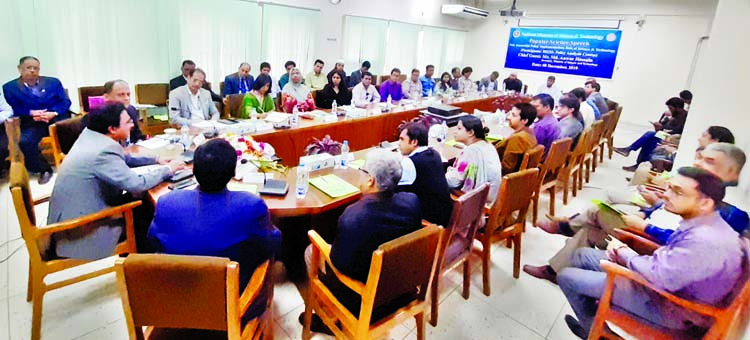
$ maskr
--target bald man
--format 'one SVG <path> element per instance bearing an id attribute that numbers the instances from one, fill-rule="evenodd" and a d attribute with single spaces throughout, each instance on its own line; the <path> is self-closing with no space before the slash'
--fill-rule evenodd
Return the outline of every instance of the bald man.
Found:
<path id="1" fill-rule="evenodd" d="M 105 101 L 110 102 L 118 102 L 124 105 L 128 114 L 132 120 L 134 125 L 130 132 L 128 143 L 135 143 L 144 138 L 141 130 L 139 126 L 139 120 L 140 116 L 138 111 L 135 107 L 131 105 L 131 93 L 129 85 L 126 81 L 119 79 L 117 80 L 112 80 L 105 83 L 104 88 L 105 91 L 104 96 Z"/>

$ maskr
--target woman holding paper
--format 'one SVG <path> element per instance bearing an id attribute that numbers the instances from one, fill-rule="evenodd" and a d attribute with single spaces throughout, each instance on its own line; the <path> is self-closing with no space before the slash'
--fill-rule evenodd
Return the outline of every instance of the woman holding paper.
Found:
<path id="1" fill-rule="evenodd" d="M 455 133 L 455 140 L 466 145 L 452 166 L 447 169 L 446 179 L 450 188 L 458 188 L 465 193 L 486 183 L 490 183 L 490 193 L 488 197 L 488 202 L 493 202 L 498 193 L 499 185 L 502 177 L 500 160 L 496 150 L 491 144 L 485 141 L 485 136 L 490 130 L 483 126 L 481 120 L 474 116 L 465 116 L 460 118 Z"/>
<path id="2" fill-rule="evenodd" d="M 274 111 L 275 107 L 274 102 L 269 93 L 268 93 L 271 86 L 271 77 L 265 74 L 260 74 L 253 85 L 253 89 L 245 95 L 240 112 L 240 116 L 243 118 L 251 118 L 251 112 L 253 108 L 258 114 L 258 118 L 265 118 L 267 112 Z"/>

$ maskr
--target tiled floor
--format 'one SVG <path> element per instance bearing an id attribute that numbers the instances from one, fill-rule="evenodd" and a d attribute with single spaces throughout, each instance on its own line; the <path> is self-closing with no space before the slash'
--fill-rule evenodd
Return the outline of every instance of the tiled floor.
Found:
<path id="1" fill-rule="evenodd" d="M 457 271 L 449 273 L 441 280 L 440 320 L 437 327 L 427 326 L 427 338 L 434 339 L 543 339 L 557 340 L 576 339 L 566 326 L 562 318 L 572 311 L 558 287 L 522 273 L 518 281 L 512 278 L 512 250 L 496 244 L 493 248 L 491 274 L 492 294 L 488 298 L 481 293 L 481 269 L 479 261 L 474 261 L 471 296 L 467 302 L 460 295 L 461 274 Z M 120 300 L 116 289 L 115 276 L 111 274 L 48 293 L 44 298 L 42 339 L 71 340 L 128 339 L 127 332 Z M 0 274 L 0 339 L 22 340 L 30 338 L 31 305 L 25 301 L 28 264 L 28 255 L 22 239 L 6 181 L 0 182 Z M 285 278 L 283 266 L 277 267 L 279 277 L 275 292 L 274 308 L 275 320 L 275 337 L 281 339 L 300 339 L 302 329 L 297 320 L 299 314 L 304 311 L 304 304 L 297 287 Z M 586 184 L 583 193 L 563 207 L 558 193 L 559 215 L 569 214 L 588 204 L 592 198 L 601 198 L 604 188 L 625 185 L 622 166 L 630 163 L 616 154 L 612 160 L 608 160 L 593 174 L 591 183 Z M 542 264 L 563 245 L 564 237 L 546 234 L 535 228 L 528 228 L 523 237 L 522 264 Z M 618 129 L 616 139 L 618 146 L 633 139 L 646 128 L 623 123 Z M 387 338 L 391 339 L 416 338 L 414 321 L 410 321 L 394 329 Z M 40 187 L 32 183 L 35 196 L 50 192 L 53 184 Z M 113 257 L 88 265 L 95 268 L 112 264 Z M 540 217 L 547 211 L 548 201 L 544 195 L 540 205 Z M 46 221 L 46 205 L 37 210 L 39 221 Z M 331 338 L 316 334 L 314 338 L 321 339 Z"/>

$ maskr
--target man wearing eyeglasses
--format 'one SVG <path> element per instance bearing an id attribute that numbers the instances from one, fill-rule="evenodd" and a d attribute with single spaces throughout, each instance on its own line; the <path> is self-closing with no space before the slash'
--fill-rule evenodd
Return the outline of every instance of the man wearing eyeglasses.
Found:
<path id="1" fill-rule="evenodd" d="M 373 103 L 380 102 L 381 96 L 372 84 L 372 74 L 368 72 L 364 72 L 362 78 L 361 82 L 355 86 L 352 90 L 352 104 L 357 107 L 364 108 L 368 106 Z"/>

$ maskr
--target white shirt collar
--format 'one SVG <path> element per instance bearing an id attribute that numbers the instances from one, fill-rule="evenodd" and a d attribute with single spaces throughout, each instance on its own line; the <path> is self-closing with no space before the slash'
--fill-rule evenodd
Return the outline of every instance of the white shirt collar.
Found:
<path id="1" fill-rule="evenodd" d="M 419 153 L 423 152 L 427 150 L 428 146 L 419 146 L 413 151 L 409 154 L 409 158 L 410 157 Z"/>

